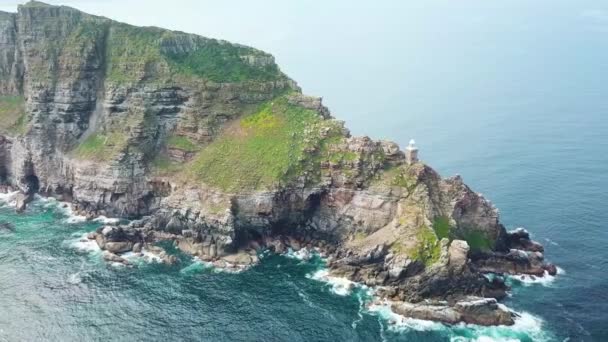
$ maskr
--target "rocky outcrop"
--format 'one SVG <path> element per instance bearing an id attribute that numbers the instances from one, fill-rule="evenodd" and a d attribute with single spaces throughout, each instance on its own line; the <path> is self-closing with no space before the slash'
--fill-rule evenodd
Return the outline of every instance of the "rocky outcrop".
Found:
<path id="1" fill-rule="evenodd" d="M 244 268 L 257 262 L 256 249 L 267 248 L 282 254 L 287 248 L 310 250 L 317 247 L 328 259 L 332 273 L 372 286 L 383 286 L 383 296 L 401 304 L 402 311 L 448 322 L 461 321 L 483 324 L 510 324 L 507 315 L 491 300 L 473 299 L 469 296 L 502 298 L 507 288 L 500 280 L 487 280 L 483 272 L 542 274 L 556 269 L 544 262 L 542 246 L 530 240 L 526 231 L 506 232 L 492 203 L 469 188 L 459 176 L 445 179 L 423 162 L 409 163 L 396 143 L 351 136 L 344 123 L 334 119 L 320 98 L 303 95 L 295 82 L 282 73 L 270 55 L 250 47 L 157 28 L 138 28 L 62 6 L 52 6 L 33 1 L 19 7 L 18 13 L 0 13 L 0 101 L 11 105 L 0 116 L 10 121 L 12 126 L 0 125 L 0 187 L 20 189 L 17 208 L 23 211 L 36 192 L 70 202 L 76 212 L 91 218 L 100 215 L 132 219 L 129 224 L 103 227 L 88 237 L 105 250 L 104 259 L 128 265 L 122 253 L 149 251 L 168 264 L 179 261 L 154 243 L 171 240 L 178 249 L 221 267 Z M 429 307 L 418 304 L 425 300 L 449 304 Z"/>
<path id="2" fill-rule="evenodd" d="M 524 228 L 518 228 L 515 230 L 507 233 L 506 242 L 508 249 L 505 251 L 500 251 L 480 253 L 474 256 L 474 266 L 479 272 L 503 274 L 527 274 L 537 276 L 542 276 L 546 273 L 552 275 L 557 274 L 557 269 L 554 264 L 545 263 L 543 254 L 544 250 L 543 246 L 537 242 L 530 240 L 529 234 Z"/>
<path id="3" fill-rule="evenodd" d="M 452 324 L 462 322 L 487 326 L 492 325 L 510 325 L 514 324 L 514 313 L 497 303 L 496 299 L 490 298 L 485 298 L 469 297 L 451 305 L 446 302 L 431 302 L 420 304 L 402 303 L 394 303 L 391 307 L 393 311 L 404 316 L 420 319 L 438 321 L 445 323 Z"/>

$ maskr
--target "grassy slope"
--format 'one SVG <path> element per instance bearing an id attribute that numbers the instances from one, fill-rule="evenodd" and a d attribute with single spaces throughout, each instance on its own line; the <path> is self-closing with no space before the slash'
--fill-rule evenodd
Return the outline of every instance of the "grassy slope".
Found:
<path id="1" fill-rule="evenodd" d="M 153 27 L 137 27 L 120 23 L 112 22 L 107 45 L 108 81 L 116 83 L 136 83 L 143 80 L 147 82 L 170 82 L 177 79 L 184 81 L 184 77 L 212 81 L 220 83 L 231 82 L 260 81 L 270 81 L 284 77 L 276 65 L 254 66 L 247 63 L 242 57 L 250 55 L 269 56 L 255 49 L 213 39 L 208 39 L 179 32 L 175 32 Z M 177 52 L 162 47 L 166 45 L 182 44 L 183 40 L 196 42 L 187 49 Z"/>
<path id="2" fill-rule="evenodd" d="M 229 191 L 270 188 L 290 181 L 299 176 L 307 169 L 313 170 L 319 161 L 317 153 L 306 153 L 324 144 L 322 142 L 330 137 L 320 135 L 321 129 L 326 128 L 330 131 L 335 128 L 335 121 L 325 120 L 314 111 L 289 104 L 285 97 L 280 97 L 261 106 L 258 111 L 235 122 L 218 138 L 198 154 L 188 168 L 190 176 L 199 181 L 208 185 Z"/>
<path id="3" fill-rule="evenodd" d="M 0 96 L 0 131 L 11 133 L 23 133 L 26 125 L 25 118 L 24 98 L 20 96 Z"/>
<path id="4" fill-rule="evenodd" d="M 73 152 L 73 155 L 81 159 L 84 159 L 98 161 L 108 161 L 124 148 L 126 144 L 126 137 L 121 133 L 101 134 L 97 133 L 90 136 L 78 145 Z"/>

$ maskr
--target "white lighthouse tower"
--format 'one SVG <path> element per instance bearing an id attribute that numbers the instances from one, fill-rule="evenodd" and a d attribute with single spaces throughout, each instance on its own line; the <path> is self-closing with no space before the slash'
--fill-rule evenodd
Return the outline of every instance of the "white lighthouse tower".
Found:
<path id="1" fill-rule="evenodd" d="M 408 146 L 406 148 L 406 161 L 408 165 L 411 165 L 417 162 L 418 162 L 418 148 L 416 147 L 414 139 L 410 139 Z"/>

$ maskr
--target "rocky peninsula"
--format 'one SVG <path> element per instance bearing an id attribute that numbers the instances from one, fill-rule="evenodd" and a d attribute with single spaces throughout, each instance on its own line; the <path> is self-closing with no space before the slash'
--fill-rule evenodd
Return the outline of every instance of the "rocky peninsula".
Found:
<path id="1" fill-rule="evenodd" d="M 154 243 L 171 240 L 180 250 L 221 267 L 246 267 L 257 262 L 257 251 L 267 249 L 280 253 L 286 250 L 316 249 L 327 258 L 331 273 L 375 288 L 378 295 L 391 301 L 393 310 L 406 316 L 450 323 L 463 322 L 486 325 L 513 324 L 514 314 L 498 302 L 508 291 L 501 275 L 527 274 L 539 277 L 556 272 L 556 267 L 543 261 L 543 246 L 533 241 L 523 228 L 507 232 L 491 202 L 469 188 L 459 176 L 443 179 L 432 168 L 402 151 L 396 143 L 352 136 L 342 122 L 334 119 L 320 98 L 305 96 L 297 84 L 281 71 L 270 54 L 246 46 L 153 27 L 137 27 L 81 12 L 72 8 L 33 1 L 20 6 L 17 13 L 0 13 L 0 188 L 5 192 L 16 190 L 17 210 L 23 211 L 36 193 L 70 203 L 77 212 L 90 218 L 102 215 L 130 220 L 128 224 L 108 225 L 89 235 L 105 251 L 107 261 L 126 262 L 119 254 L 153 249 L 168 263 L 177 261 Z"/>

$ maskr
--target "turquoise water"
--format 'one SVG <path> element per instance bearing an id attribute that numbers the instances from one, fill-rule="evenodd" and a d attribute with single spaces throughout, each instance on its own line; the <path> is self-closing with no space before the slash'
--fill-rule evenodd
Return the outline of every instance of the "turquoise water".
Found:
<path id="1" fill-rule="evenodd" d="M 495 107 L 479 102 L 469 113 L 484 113 L 466 117 L 466 111 L 455 107 L 438 117 L 440 111 L 430 112 L 410 127 L 407 116 L 382 129 L 389 135 L 402 129 L 418 139 L 422 158 L 445 175 L 460 173 L 471 186 L 487 195 L 500 208 L 503 222 L 510 228 L 523 225 L 545 246 L 547 258 L 563 270 L 553 281 L 529 284 L 513 280 L 513 296 L 504 303 L 522 314 L 515 327 L 487 328 L 460 325 L 452 327 L 421 321 L 408 321 L 397 326 L 387 324 L 393 318 L 385 309 L 366 309 L 367 292 L 361 289 L 345 295 L 313 276 L 324 266 L 318 259 L 308 262 L 282 256 L 266 256 L 258 266 L 239 274 L 217 272 L 181 255 L 180 265 L 168 266 L 143 262 L 136 268 L 115 267 L 102 262 L 100 252 L 78 243 L 83 234 L 98 227 L 101 223 L 70 222 L 67 215 L 53 202 L 39 200 L 25 215 L 16 215 L 10 207 L 0 207 L 0 219 L 15 223 L 16 231 L 0 234 L 0 341 L 60 340 L 65 341 L 99 340 L 252 341 L 593 341 L 608 341 L 608 280 L 606 276 L 608 231 L 604 226 L 608 219 L 608 153 L 608 124 L 603 115 L 608 109 L 599 93 L 587 93 L 580 96 L 576 106 L 569 106 L 569 97 L 553 98 L 555 105 L 544 108 L 522 101 L 512 101 Z"/>
<path id="2" fill-rule="evenodd" d="M 71 222 L 68 215 L 52 201 L 38 200 L 25 216 L 14 214 L 11 207 L 0 207 L 0 219 L 14 222 L 15 232 L 4 232 L 0 236 L 0 341 L 35 341 L 39 340 L 72 341 L 96 340 L 255 341 L 424 341 L 464 340 L 485 336 L 503 339 L 509 337 L 527 341 L 551 338 L 551 333 L 544 331 L 541 319 L 525 314 L 514 328 L 486 328 L 460 325 L 450 328 L 435 323 L 412 320 L 398 326 L 389 326 L 390 312 L 385 309 L 365 309 L 370 292 L 359 287 L 349 293 L 334 290 L 334 284 L 316 280 L 315 274 L 323 270 L 323 263 L 317 256 L 307 262 L 290 256 L 264 255 L 261 264 L 241 273 L 225 273 L 205 266 L 184 255 L 179 255 L 182 262 L 174 267 L 140 260 L 136 268 L 113 266 L 104 262 L 94 244 L 81 242 L 83 235 L 102 224 L 93 222 Z M 535 284 L 528 288 L 516 285 L 516 292 L 534 291 Z M 517 305 L 525 310 L 527 305 Z"/>

